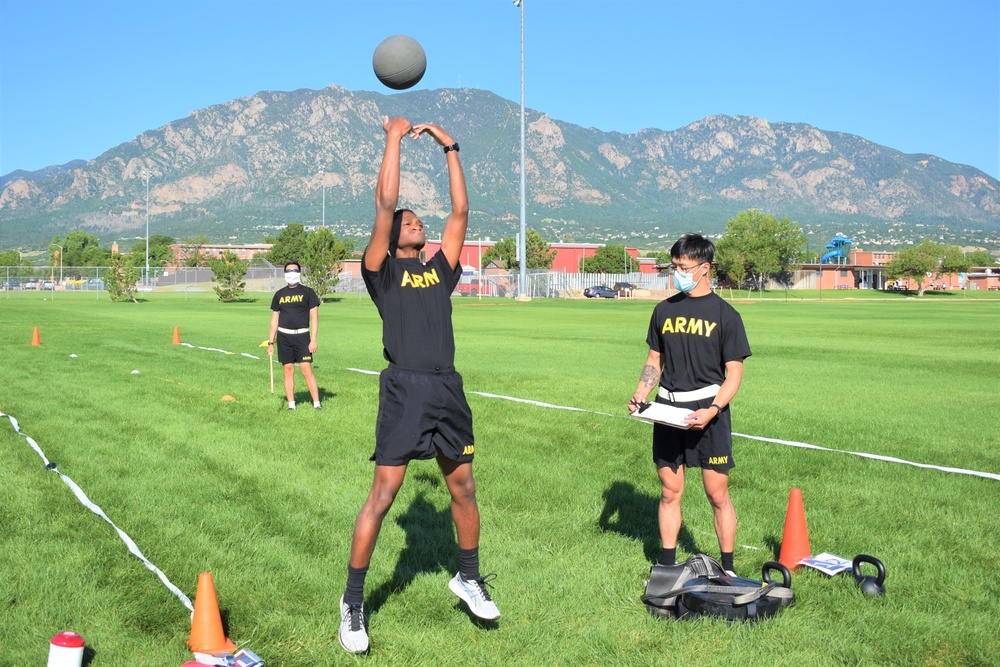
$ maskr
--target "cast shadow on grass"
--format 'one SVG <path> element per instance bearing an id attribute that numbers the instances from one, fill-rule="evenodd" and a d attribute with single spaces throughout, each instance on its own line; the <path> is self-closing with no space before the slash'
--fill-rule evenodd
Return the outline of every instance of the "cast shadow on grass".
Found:
<path id="1" fill-rule="evenodd" d="M 764 537 L 764 543 L 767 548 L 771 550 L 773 556 L 772 560 L 778 561 L 780 556 L 781 542 L 782 538 L 774 535 L 771 535 Z"/>
<path id="2" fill-rule="evenodd" d="M 297 404 L 310 405 L 312 404 L 312 398 L 307 388 L 302 390 L 293 392 L 293 395 Z M 317 388 L 319 397 L 321 403 L 325 403 L 329 399 L 335 398 L 337 394 L 321 386 Z M 283 388 L 282 387 L 281 393 L 283 397 Z M 278 389 L 276 385 L 276 392 Z"/>
<path id="3" fill-rule="evenodd" d="M 438 511 L 426 497 L 424 491 L 419 491 L 406 511 L 395 520 L 404 531 L 406 536 L 404 548 L 400 553 L 392 577 L 371 593 L 365 595 L 365 605 L 370 614 L 375 614 L 390 596 L 403 593 L 420 573 L 436 573 L 442 570 L 452 572 L 458 569 L 457 546 L 454 536 L 450 507 Z"/>
<path id="4" fill-rule="evenodd" d="M 611 484 L 603 495 L 604 507 L 598 520 L 598 525 L 602 531 L 610 531 L 642 542 L 644 555 L 648 561 L 655 563 L 659 560 L 661 545 L 658 524 L 659 497 L 647 495 L 638 491 L 630 482 L 616 481 Z M 688 529 L 682 524 L 678 537 L 678 548 L 691 554 L 703 553 Z"/>

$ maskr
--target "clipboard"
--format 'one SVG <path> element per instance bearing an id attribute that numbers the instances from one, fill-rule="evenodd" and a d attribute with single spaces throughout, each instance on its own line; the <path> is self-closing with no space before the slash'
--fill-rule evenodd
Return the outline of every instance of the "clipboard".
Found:
<path id="1" fill-rule="evenodd" d="M 686 417 L 694 412 L 687 409 L 656 402 L 649 403 L 643 403 L 638 409 L 631 413 L 631 416 L 645 421 L 663 424 L 675 428 L 686 430 L 691 428 L 691 424 L 685 421 Z"/>

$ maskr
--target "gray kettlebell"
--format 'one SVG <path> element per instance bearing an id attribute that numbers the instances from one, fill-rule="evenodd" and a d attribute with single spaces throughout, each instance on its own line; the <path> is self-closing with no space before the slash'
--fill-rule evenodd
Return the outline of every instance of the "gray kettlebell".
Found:
<path id="1" fill-rule="evenodd" d="M 859 554 L 853 560 L 852 564 L 854 576 L 858 586 L 865 595 L 869 597 L 877 597 L 885 594 L 886 590 L 884 583 L 886 575 L 885 567 L 881 561 L 875 557 L 863 554 Z M 861 563 L 867 563 L 875 566 L 877 570 L 877 577 L 861 575 Z"/>

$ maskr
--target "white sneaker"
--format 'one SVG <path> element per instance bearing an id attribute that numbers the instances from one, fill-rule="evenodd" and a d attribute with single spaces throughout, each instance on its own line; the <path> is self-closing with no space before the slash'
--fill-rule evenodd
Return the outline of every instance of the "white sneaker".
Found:
<path id="1" fill-rule="evenodd" d="M 450 580 L 449 585 L 450 590 L 467 604 L 470 611 L 479 618 L 487 620 L 494 620 L 499 618 L 501 614 L 492 599 L 487 589 L 487 578 L 481 578 L 471 581 L 466 581 L 459 572 Z M 496 575 L 488 575 L 489 580 Z"/>
<path id="2" fill-rule="evenodd" d="M 341 619 L 338 636 L 340 645 L 347 651 L 356 654 L 366 653 L 369 649 L 369 641 L 364 622 L 363 603 L 350 605 L 346 604 L 342 596 L 340 600 Z"/>
<path id="3" fill-rule="evenodd" d="M 724 570 L 725 574 L 730 577 L 737 578 L 738 578 L 738 576 L 734 571 L 730 570 Z"/>

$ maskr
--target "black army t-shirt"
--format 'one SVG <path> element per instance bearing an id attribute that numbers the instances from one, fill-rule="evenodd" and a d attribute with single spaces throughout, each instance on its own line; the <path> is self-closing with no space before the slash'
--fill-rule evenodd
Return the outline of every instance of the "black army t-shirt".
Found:
<path id="1" fill-rule="evenodd" d="M 319 306 L 321 302 L 314 290 L 307 286 L 301 284 L 294 288 L 287 285 L 275 293 L 272 299 L 271 310 L 279 313 L 278 327 L 288 329 L 303 329 L 309 327 L 309 311 L 313 308 Z"/>
<path id="2" fill-rule="evenodd" d="M 751 352 L 741 317 L 734 308 L 715 293 L 699 297 L 678 294 L 659 303 L 653 311 L 647 336 L 649 348 L 660 353 L 662 366 L 660 385 L 669 391 L 681 392 L 698 390 L 713 384 L 721 385 L 725 378 L 725 362 L 751 357 Z"/>
<path id="3" fill-rule="evenodd" d="M 451 267 L 444 253 L 440 250 L 425 264 L 414 258 L 396 258 L 388 255 L 377 273 L 363 268 L 362 272 L 367 289 L 376 306 L 383 321 L 383 336 L 384 356 L 388 361 L 411 370 L 433 372 L 451 371 L 454 365 L 455 345 L 451 318 L 452 314 L 451 295 L 461 275 L 461 266 Z"/>

